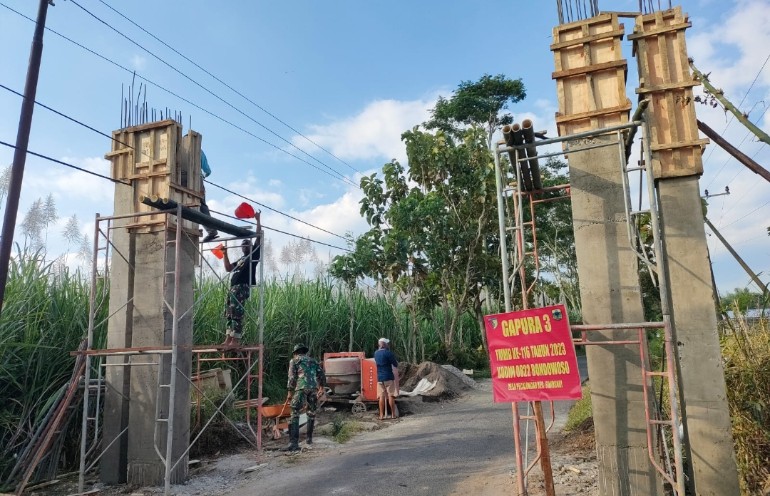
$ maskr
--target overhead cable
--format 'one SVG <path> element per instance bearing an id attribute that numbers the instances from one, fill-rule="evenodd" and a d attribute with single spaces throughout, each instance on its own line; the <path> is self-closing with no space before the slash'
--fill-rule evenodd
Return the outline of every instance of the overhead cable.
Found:
<path id="1" fill-rule="evenodd" d="M 165 92 L 183 101 L 205 113 L 258 140 L 298 160 L 335 179 L 340 180 L 340 177 L 336 176 L 308 161 L 260 137 L 238 125 L 182 96 L 171 90 L 139 74 L 132 70 L 64 35 L 47 26 L 45 29 L 86 51 L 119 68 L 131 74 Z M 34 23 L 35 20 L 0 2 L 0 6 L 4 7 Z M 358 188 L 360 187 L 345 177 L 343 176 L 345 182 L 353 185 Z"/>
<path id="2" fill-rule="evenodd" d="M 310 138 L 283 120 L 224 81 L 167 43 L 103 0 L 99 0 L 102 4 L 151 37 L 220 83 L 253 105 L 257 108 L 320 149 L 346 166 L 355 172 L 361 172 L 345 161 Z"/>
<path id="3" fill-rule="evenodd" d="M 278 213 L 291 219 L 327 233 L 345 240 L 345 237 L 309 223 L 300 219 L 244 196 L 236 192 L 212 182 L 206 180 L 204 181 L 229 193 L 233 194 L 263 207 L 274 212 Z M 131 149 L 138 151 L 133 147 L 85 123 L 35 100 L 34 103 L 56 114 L 88 129 L 102 136 L 106 137 Z M 25 96 L 18 92 L 0 83 L 0 87 L 23 98 Z M 112 180 L 114 179 L 104 176 L 99 176 Z M 121 181 L 117 181 L 126 184 L 131 184 Z M 77 168 L 75 165 L 71 167 Z"/>
<path id="4" fill-rule="evenodd" d="M 346 239 L 345 237 L 315 225 L 309 223 L 293 216 L 268 206 L 225 187 L 210 181 L 204 178 L 204 182 L 229 193 L 239 197 L 240 198 L 253 203 L 298 222 L 326 233 L 342 239 Z"/>
<path id="5" fill-rule="evenodd" d="M 350 249 L 337 246 L 327 243 L 284 231 L 274 228 L 269 227 L 262 224 L 260 224 L 262 228 L 283 234 L 297 238 L 310 241 L 310 242 L 341 250 L 344 251 L 351 252 Z M 231 215 L 227 214 L 223 212 L 214 210 L 209 210 L 212 212 L 233 219 L 241 221 L 254 225 L 256 225 L 256 222 L 250 222 Z"/>
<path id="6" fill-rule="evenodd" d="M 290 146 L 313 160 L 314 160 L 337 176 L 337 178 L 356 186 L 358 186 L 348 179 L 341 173 L 321 161 L 257 120 L 239 108 L 212 91 L 207 87 L 189 76 L 182 71 L 113 26 L 90 11 L 78 3 L 77 0 L 70 0 L 70 2 L 101 23 L 166 66 L 229 107 L 245 117 Z"/>
<path id="7" fill-rule="evenodd" d="M 27 149 L 26 153 L 52 162 L 95 176 L 117 183 L 125 184 L 130 186 L 130 183 L 106 176 L 62 161 L 43 154 L 37 153 Z M 4 141 L 0 141 L 0 145 L 1 145 L 15 149 L 18 148 L 14 145 Z"/>

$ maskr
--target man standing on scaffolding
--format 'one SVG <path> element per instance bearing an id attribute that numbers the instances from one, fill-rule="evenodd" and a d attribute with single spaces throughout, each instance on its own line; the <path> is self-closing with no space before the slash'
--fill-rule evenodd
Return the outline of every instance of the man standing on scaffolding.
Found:
<path id="1" fill-rule="evenodd" d="M 245 303 L 250 295 L 250 287 L 256 284 L 256 267 L 260 260 L 261 248 L 261 240 L 258 236 L 255 247 L 250 239 L 243 240 L 241 244 L 243 256 L 234 263 L 230 262 L 227 249 L 223 250 L 223 259 L 225 270 L 232 275 L 225 308 L 225 316 L 227 320 L 226 339 L 221 345 L 231 347 L 239 346 L 243 329 L 243 319 L 245 311 Z M 254 216 L 257 222 L 256 232 L 261 233 L 259 215 Z"/>

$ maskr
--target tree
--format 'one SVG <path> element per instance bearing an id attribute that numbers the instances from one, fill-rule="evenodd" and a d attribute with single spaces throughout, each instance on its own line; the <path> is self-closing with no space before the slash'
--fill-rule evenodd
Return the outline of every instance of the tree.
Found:
<path id="1" fill-rule="evenodd" d="M 494 76 L 485 74 L 476 82 L 464 81 L 459 84 L 457 89 L 449 99 L 439 98 L 432 112 L 432 119 L 425 123 L 426 129 L 437 129 L 454 136 L 465 127 L 476 125 L 483 125 L 487 132 L 487 145 L 490 146 L 493 134 L 499 127 L 511 123 L 513 119 L 511 114 L 507 113 L 501 114 L 503 110 L 507 109 L 509 104 L 518 102 L 526 98 L 526 92 L 521 79 L 510 79 L 501 74 Z"/>

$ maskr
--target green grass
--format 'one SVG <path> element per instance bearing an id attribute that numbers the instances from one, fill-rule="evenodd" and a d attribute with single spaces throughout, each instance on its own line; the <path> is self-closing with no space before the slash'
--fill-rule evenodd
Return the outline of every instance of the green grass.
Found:
<path id="1" fill-rule="evenodd" d="M 332 437 L 336 442 L 341 444 L 345 443 L 351 439 L 355 433 L 360 432 L 362 428 L 359 422 L 353 421 L 346 421 L 341 417 L 337 416 L 334 420 L 332 426 Z"/>
<path id="2" fill-rule="evenodd" d="M 564 430 L 568 432 L 580 427 L 588 418 L 592 417 L 592 409 L 590 395 L 590 387 L 585 385 L 582 389 L 582 398 L 575 403 L 569 411 Z"/>

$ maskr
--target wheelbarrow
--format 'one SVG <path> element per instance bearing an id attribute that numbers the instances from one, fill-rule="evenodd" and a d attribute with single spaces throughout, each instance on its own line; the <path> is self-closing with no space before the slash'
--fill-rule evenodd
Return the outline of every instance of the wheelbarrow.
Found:
<path id="1" fill-rule="evenodd" d="M 276 440 L 281 437 L 281 430 L 288 427 L 288 422 L 280 420 L 290 417 L 291 411 L 290 401 L 287 399 L 283 404 L 273 405 L 261 405 L 262 425 L 265 433 L 271 435 L 272 439 Z"/>
<path id="2" fill-rule="evenodd" d="M 271 435 L 275 441 L 281 437 L 281 431 L 288 428 L 288 421 L 282 420 L 291 416 L 291 408 L 290 399 L 287 398 L 284 403 L 275 405 L 262 405 L 261 408 L 263 427 L 266 433 Z M 318 407 L 322 406 L 327 400 L 325 391 L 317 391 L 318 403 Z M 301 412 L 305 412 L 307 407 L 303 407 Z"/>

